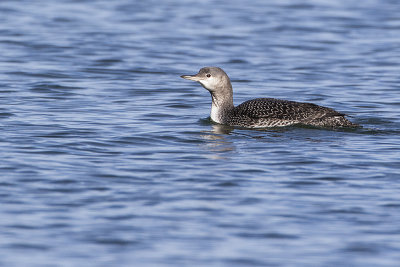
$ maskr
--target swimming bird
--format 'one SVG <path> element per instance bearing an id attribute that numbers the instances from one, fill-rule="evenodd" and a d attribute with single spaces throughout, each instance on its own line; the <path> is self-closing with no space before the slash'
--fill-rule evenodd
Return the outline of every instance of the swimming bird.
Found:
<path id="1" fill-rule="evenodd" d="M 203 67 L 196 75 L 182 75 L 181 77 L 185 79 L 198 82 L 206 89 L 210 92 L 212 100 L 211 111 L 210 117 L 214 122 L 225 125 L 249 128 L 259 128 L 274 127 L 294 125 L 305 125 L 319 127 L 358 127 L 358 125 L 351 122 L 345 118 L 345 114 L 338 112 L 333 109 L 321 106 L 311 103 L 307 103 L 276 99 L 274 98 L 258 98 L 246 101 L 235 107 L 233 103 L 233 89 L 229 78 L 225 71 L 218 67 Z"/>

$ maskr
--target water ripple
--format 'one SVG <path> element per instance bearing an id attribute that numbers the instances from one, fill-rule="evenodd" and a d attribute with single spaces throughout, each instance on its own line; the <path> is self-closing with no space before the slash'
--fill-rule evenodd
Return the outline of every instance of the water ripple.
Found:
<path id="1" fill-rule="evenodd" d="M 243 1 L 190 1 L 184 4 L 174 0 L 163 2 L 45 0 L 41 1 L 0 1 L 0 48 L 3 53 L 0 65 L 0 195 L 2 199 L 0 229 L 1 266 L 83 265 L 108 266 L 222 266 L 323 266 L 340 265 L 363 266 L 397 266 L 399 261 L 399 169 L 400 135 L 399 103 L 399 3 L 391 0 L 351 1 L 256 1 L 243 5 Z M 222 126 L 211 122 L 209 118 L 211 100 L 208 92 L 198 84 L 186 82 L 178 76 L 197 72 L 199 68 L 208 65 L 221 66 L 230 75 L 235 95 L 235 104 L 257 97 L 273 97 L 314 103 L 334 108 L 348 115 L 363 128 L 330 130 L 307 127 L 291 127 L 253 130 Z"/>

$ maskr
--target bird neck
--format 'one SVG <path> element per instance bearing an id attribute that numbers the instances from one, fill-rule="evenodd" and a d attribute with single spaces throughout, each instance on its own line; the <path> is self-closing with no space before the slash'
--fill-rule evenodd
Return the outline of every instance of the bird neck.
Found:
<path id="1" fill-rule="evenodd" d="M 210 115 L 212 120 L 215 122 L 223 124 L 224 122 L 225 117 L 226 119 L 228 113 L 233 109 L 234 109 L 232 88 L 231 87 L 229 88 L 225 88 L 225 90 L 218 90 L 218 94 L 217 92 L 211 92 L 212 100 L 211 113 Z"/>

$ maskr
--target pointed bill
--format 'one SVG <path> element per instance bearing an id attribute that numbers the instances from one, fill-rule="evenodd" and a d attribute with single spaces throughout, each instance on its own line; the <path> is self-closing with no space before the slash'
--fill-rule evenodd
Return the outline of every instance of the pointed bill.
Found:
<path id="1" fill-rule="evenodd" d="M 181 78 L 194 81 L 198 81 L 197 82 L 204 79 L 205 78 L 201 77 L 197 74 L 195 75 L 184 75 L 180 76 Z"/>

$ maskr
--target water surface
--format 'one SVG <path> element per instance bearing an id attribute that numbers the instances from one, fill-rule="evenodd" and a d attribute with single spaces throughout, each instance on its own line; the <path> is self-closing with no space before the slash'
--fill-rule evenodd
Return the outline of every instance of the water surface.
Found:
<path id="1" fill-rule="evenodd" d="M 396 266 L 400 260 L 400 115 L 400 17 L 400 4 L 395 1 L 284 1 L 255 1 L 245 4 L 241 1 L 73 1 L 1 1 L 0 6 L 0 198 L 0 266 L 346 266 Z M 223 67 L 232 80 L 236 105 L 254 97 L 271 97 L 310 102 L 330 107 L 350 115 L 351 120 L 364 126 L 357 130 L 330 130 L 295 127 L 260 130 L 234 129 L 213 124 L 208 120 L 211 98 L 200 85 L 181 79 L 179 75 L 196 73 L 200 67 L 209 65 Z"/>

